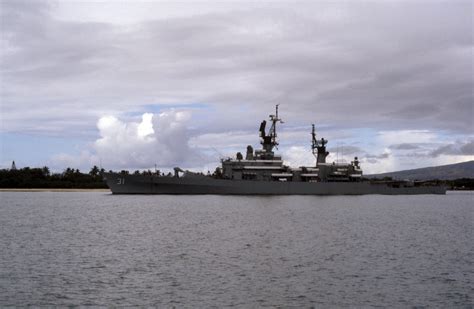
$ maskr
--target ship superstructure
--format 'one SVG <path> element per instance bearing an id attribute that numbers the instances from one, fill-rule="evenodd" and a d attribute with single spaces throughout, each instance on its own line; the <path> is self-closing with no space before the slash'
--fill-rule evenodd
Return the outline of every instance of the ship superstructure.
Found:
<path id="1" fill-rule="evenodd" d="M 239 151 L 234 159 L 229 158 L 222 161 L 222 175 L 223 179 L 242 180 L 273 181 L 318 182 L 349 182 L 360 181 L 362 174 L 359 161 L 356 156 L 350 164 L 346 163 L 326 163 L 326 158 L 330 153 L 325 149 L 328 141 L 323 138 L 319 139 L 316 138 L 315 125 L 312 125 L 312 144 L 311 146 L 312 152 L 316 159 L 315 166 L 292 168 L 284 165 L 281 156 L 275 155 L 273 149 L 278 146 L 277 137 L 277 123 L 283 123 L 282 119 L 278 117 L 278 106 L 277 104 L 275 114 L 269 115 L 271 126 L 267 135 L 266 130 L 266 120 L 262 121 L 259 130 L 262 148 L 254 151 L 252 146 L 248 144 L 245 159 Z"/>

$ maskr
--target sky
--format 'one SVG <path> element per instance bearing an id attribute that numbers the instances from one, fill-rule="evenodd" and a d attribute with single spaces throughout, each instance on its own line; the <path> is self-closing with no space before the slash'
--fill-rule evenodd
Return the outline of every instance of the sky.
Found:
<path id="1" fill-rule="evenodd" d="M 285 122 L 277 127 L 280 146 L 277 151 L 290 166 L 315 165 L 310 149 L 312 123 L 316 124 L 317 136 L 329 140 L 329 161 L 350 162 L 357 155 L 366 174 L 386 172 L 474 160 L 473 90 L 473 1 L 236 1 L 74 1 L 0 0 L 0 168 L 9 168 L 14 159 L 17 166 L 47 166 L 58 172 L 70 167 L 87 171 L 94 165 L 113 170 L 171 169 L 176 166 L 201 171 L 214 170 L 220 159 L 245 151 L 247 144 L 259 149 L 258 125 L 280 104 L 280 116 Z"/>

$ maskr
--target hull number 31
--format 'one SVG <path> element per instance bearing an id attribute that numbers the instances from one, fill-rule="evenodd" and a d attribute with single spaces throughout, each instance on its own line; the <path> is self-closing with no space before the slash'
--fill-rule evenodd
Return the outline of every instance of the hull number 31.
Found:
<path id="1" fill-rule="evenodd" d="M 124 185 L 125 183 L 125 178 L 117 178 L 117 185 Z"/>

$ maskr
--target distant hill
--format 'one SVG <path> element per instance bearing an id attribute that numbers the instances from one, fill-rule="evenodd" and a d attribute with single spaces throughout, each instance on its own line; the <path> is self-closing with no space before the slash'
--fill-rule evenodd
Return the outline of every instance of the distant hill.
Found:
<path id="1" fill-rule="evenodd" d="M 474 161 L 469 161 L 460 163 L 447 165 L 432 167 L 421 168 L 401 171 L 369 175 L 365 175 L 365 177 L 372 178 L 376 178 L 391 177 L 394 179 L 426 180 L 432 180 L 436 179 L 443 180 L 450 180 L 464 178 L 474 178 Z"/>

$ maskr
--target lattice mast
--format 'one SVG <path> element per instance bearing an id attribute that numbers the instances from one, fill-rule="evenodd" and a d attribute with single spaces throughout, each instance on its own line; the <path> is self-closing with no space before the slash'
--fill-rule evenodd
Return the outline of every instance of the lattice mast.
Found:
<path id="1" fill-rule="evenodd" d="M 261 124 L 260 127 L 260 137 L 262 138 L 261 143 L 263 147 L 264 150 L 268 153 L 272 153 L 273 148 L 278 146 L 277 137 L 276 124 L 279 123 L 284 123 L 282 119 L 278 117 L 278 110 L 279 104 L 276 105 L 276 110 L 275 115 L 269 115 L 270 120 L 272 123 L 271 127 L 267 135 L 265 131 L 266 123 L 265 119 Z"/>
<path id="2" fill-rule="evenodd" d="M 312 134 L 311 132 L 312 138 L 312 152 L 316 159 L 316 166 L 320 163 L 326 163 L 326 158 L 329 153 L 326 149 L 326 144 L 329 142 L 323 138 L 322 137 L 319 141 L 316 137 L 315 126 L 316 125 L 312 124 Z"/>

